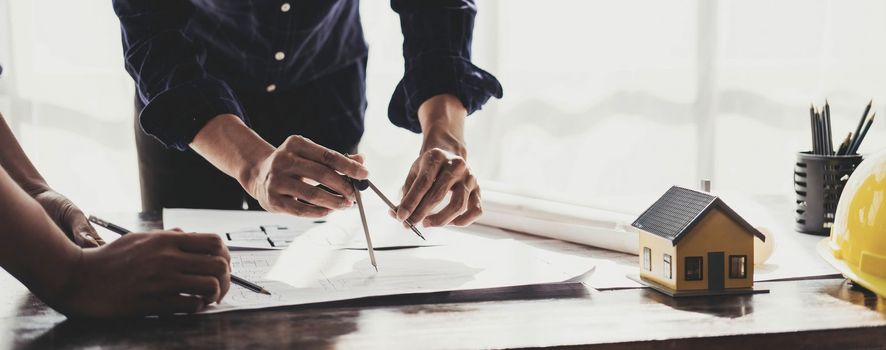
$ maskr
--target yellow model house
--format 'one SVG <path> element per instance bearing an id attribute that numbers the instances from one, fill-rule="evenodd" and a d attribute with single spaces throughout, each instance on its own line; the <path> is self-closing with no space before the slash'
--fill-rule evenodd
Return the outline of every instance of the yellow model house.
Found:
<path id="1" fill-rule="evenodd" d="M 764 235 L 753 227 L 717 197 L 707 193 L 673 186 L 631 224 L 640 230 L 640 282 L 672 296 L 710 295 L 715 294 L 733 294 L 753 292 L 754 252 L 754 236 L 764 240 Z"/>

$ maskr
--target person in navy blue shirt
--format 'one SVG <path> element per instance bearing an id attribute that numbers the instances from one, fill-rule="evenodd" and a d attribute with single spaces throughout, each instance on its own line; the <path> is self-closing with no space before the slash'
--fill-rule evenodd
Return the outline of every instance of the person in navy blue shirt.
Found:
<path id="1" fill-rule="evenodd" d="M 357 0 L 254 0 L 113 0 L 113 6 L 121 24 L 126 69 L 136 82 L 136 133 L 143 209 L 149 211 L 169 207 L 240 209 L 246 207 L 316 218 L 352 205 L 355 194 L 343 175 L 362 180 L 370 175 L 356 149 L 364 130 L 365 78 L 368 49 L 363 36 Z M 393 124 L 424 136 L 422 146 L 403 186 L 403 196 L 394 215 L 400 220 L 431 226 L 471 224 L 482 214 L 479 185 L 466 162 L 467 154 L 463 130 L 465 117 L 480 109 L 491 97 L 501 98 L 503 89 L 495 77 L 471 63 L 472 32 L 477 9 L 473 0 L 391 0 L 391 7 L 399 14 L 404 40 L 405 73 L 389 100 L 388 116 Z M 432 210 L 447 198 L 448 202 L 438 212 Z M 319 182 L 335 192 L 319 189 Z"/>

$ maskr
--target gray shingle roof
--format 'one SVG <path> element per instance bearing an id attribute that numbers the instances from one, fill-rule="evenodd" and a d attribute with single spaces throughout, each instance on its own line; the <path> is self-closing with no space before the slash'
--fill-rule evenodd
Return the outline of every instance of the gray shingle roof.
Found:
<path id="1" fill-rule="evenodd" d="M 712 208 L 719 208 L 749 232 L 765 241 L 765 236 L 755 229 L 717 197 L 709 194 L 680 187 L 673 186 L 634 221 L 633 226 L 669 240 L 675 245 Z"/>

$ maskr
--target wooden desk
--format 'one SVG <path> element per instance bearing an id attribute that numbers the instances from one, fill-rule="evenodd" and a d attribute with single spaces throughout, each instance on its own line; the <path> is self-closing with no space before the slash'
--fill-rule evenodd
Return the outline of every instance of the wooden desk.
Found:
<path id="1" fill-rule="evenodd" d="M 59 348 L 185 348 L 189 349 L 248 348 L 473 348 L 592 347 L 609 349 L 768 348 L 886 348 L 886 313 L 877 312 L 877 298 L 872 294 L 854 289 L 841 279 L 827 279 L 762 283 L 772 291 L 768 294 L 680 299 L 672 299 L 645 288 L 597 292 L 580 284 L 569 284 L 370 298 L 351 301 L 212 315 L 126 320 L 107 322 L 69 320 L 44 305 L 8 274 L 0 272 L 0 347 L 32 349 Z M 140 229 L 158 228 L 161 222 L 155 218 L 118 215 L 107 218 Z"/>

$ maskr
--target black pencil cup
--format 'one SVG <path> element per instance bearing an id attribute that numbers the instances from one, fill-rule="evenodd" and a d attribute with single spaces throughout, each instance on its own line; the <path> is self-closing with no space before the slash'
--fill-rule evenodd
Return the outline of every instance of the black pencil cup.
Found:
<path id="1" fill-rule="evenodd" d="M 844 156 L 811 154 L 810 152 L 798 152 L 794 172 L 794 185 L 796 196 L 796 231 L 816 235 L 828 236 L 833 222 L 837 204 L 848 178 L 862 160 L 862 155 L 848 155 Z"/>

